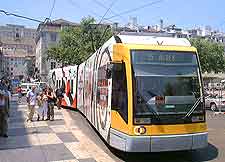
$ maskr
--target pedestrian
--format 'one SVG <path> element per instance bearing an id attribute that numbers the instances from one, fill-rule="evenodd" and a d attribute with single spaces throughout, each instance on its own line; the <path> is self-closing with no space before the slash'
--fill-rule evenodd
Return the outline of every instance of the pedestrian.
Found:
<path id="1" fill-rule="evenodd" d="M 47 99 L 48 100 L 47 96 L 46 91 L 43 91 L 37 98 L 39 108 L 37 110 L 38 115 L 38 119 L 37 119 L 39 122 L 40 118 L 41 115 L 42 117 L 41 121 L 42 120 L 44 120 L 46 116 L 47 119 L 48 105 Z"/>
<path id="2" fill-rule="evenodd" d="M 64 96 L 63 95 L 63 91 L 62 87 L 58 89 L 57 89 L 55 93 L 56 95 L 57 101 L 56 102 L 58 109 L 61 109 L 61 105 L 62 99 Z"/>
<path id="3" fill-rule="evenodd" d="M 8 125 L 9 109 L 9 94 L 7 88 L 5 84 L 5 81 L 1 81 L 0 84 L 0 136 L 7 138 L 8 137 L 7 133 L 8 131 Z"/>
<path id="4" fill-rule="evenodd" d="M 47 120 L 49 120 L 53 121 L 54 119 L 54 108 L 55 100 L 56 98 L 52 88 L 48 88 L 47 96 L 48 98 L 48 115 Z"/>
<path id="5" fill-rule="evenodd" d="M 33 116 L 35 111 L 35 107 L 36 103 L 37 95 L 35 91 L 36 87 L 34 86 L 33 85 L 30 91 L 29 90 L 26 96 L 27 97 L 28 111 L 28 117 L 27 122 L 30 121 L 32 122 L 33 120 Z"/>
<path id="6" fill-rule="evenodd" d="M 22 95 L 22 90 L 21 86 L 18 86 L 17 90 L 18 96 L 18 103 L 21 103 Z"/>

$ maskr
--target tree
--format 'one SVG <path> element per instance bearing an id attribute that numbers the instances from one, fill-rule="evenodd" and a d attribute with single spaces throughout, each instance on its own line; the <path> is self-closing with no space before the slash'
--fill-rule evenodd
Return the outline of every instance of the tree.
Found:
<path id="1" fill-rule="evenodd" d="M 107 25 L 97 25 L 95 19 L 91 17 L 87 17 L 87 18 L 82 19 L 79 26 L 73 27 L 69 27 L 65 28 L 61 31 L 60 36 L 61 40 L 60 41 L 57 45 L 50 47 L 47 51 L 48 58 L 50 58 L 67 65 L 77 64 L 78 65 L 81 63 L 85 60 L 99 48 L 103 45 L 103 43 L 109 39 L 112 35 L 112 32 Z"/>
<path id="2" fill-rule="evenodd" d="M 197 38 L 193 38 L 195 39 L 190 39 L 192 46 L 196 47 L 199 55 L 201 66 L 203 72 L 213 72 L 217 73 L 220 72 L 224 72 L 225 68 L 224 48 L 224 47 L 222 44 L 203 39 Z"/>

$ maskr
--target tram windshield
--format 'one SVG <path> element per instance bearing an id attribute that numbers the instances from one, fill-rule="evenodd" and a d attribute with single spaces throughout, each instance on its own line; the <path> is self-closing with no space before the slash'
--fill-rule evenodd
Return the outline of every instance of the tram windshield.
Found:
<path id="1" fill-rule="evenodd" d="M 200 88 L 199 69 L 197 61 L 197 57 L 195 53 L 187 52 L 160 51 L 140 50 L 131 50 L 131 54 L 133 67 L 134 103 L 134 108 L 135 116 L 144 116 L 153 115 L 153 111 L 157 113 L 156 115 L 160 116 L 164 115 L 173 114 L 177 115 L 180 114 L 184 115 L 184 114 L 188 113 L 193 106 L 199 100 L 200 96 Z M 203 112 L 202 103 L 199 103 L 194 112 Z"/>

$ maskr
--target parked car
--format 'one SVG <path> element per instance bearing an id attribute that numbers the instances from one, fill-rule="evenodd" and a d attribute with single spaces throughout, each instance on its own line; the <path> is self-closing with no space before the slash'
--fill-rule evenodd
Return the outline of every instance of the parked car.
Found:
<path id="1" fill-rule="evenodd" d="M 22 91 L 22 95 L 26 95 L 29 90 L 30 90 L 32 86 L 36 86 L 37 88 L 37 84 L 33 83 L 24 83 L 20 84 Z"/>
<path id="2" fill-rule="evenodd" d="M 37 93 L 41 92 L 41 91 L 47 87 L 47 83 L 45 82 L 34 82 L 34 84 L 37 84 Z"/>
<path id="3" fill-rule="evenodd" d="M 221 97 L 217 96 L 209 96 L 205 97 L 205 104 L 206 108 L 209 108 L 213 111 L 217 111 L 222 110 L 220 111 L 225 111 L 225 98 L 220 96 Z"/>

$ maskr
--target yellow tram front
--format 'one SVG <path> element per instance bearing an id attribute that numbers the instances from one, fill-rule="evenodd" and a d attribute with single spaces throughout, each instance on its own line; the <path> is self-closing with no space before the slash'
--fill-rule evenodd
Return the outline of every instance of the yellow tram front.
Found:
<path id="1" fill-rule="evenodd" d="M 110 145 L 120 150 L 128 152 L 157 152 L 166 151 L 191 150 L 206 147 L 208 143 L 207 138 L 208 135 L 205 117 L 204 103 L 200 65 L 196 49 L 194 47 L 174 46 L 119 44 L 113 46 L 112 91 L 112 110 L 110 136 Z"/>

